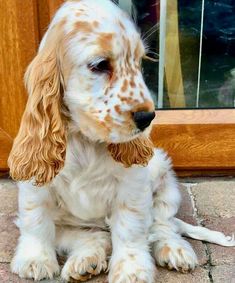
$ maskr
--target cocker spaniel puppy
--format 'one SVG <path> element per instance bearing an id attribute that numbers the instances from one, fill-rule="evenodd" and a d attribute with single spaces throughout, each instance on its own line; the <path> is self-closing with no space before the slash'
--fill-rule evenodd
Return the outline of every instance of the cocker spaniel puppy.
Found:
<path id="1" fill-rule="evenodd" d="M 19 182 L 19 216 L 17 222 L 21 234 L 16 252 L 11 265 L 12 271 L 23 278 L 32 278 L 36 280 L 51 278 L 60 271 L 55 252 L 67 254 L 67 260 L 61 271 L 62 278 L 68 282 L 71 278 L 83 281 L 107 269 L 109 260 L 109 283 L 148 283 L 157 282 L 155 262 L 159 265 L 186 271 L 194 268 L 197 263 L 197 258 L 189 243 L 182 238 L 182 234 L 224 245 L 234 245 L 233 238 L 225 236 L 221 233 L 189 225 L 174 217 L 179 207 L 180 197 L 170 160 L 162 150 L 154 149 L 149 137 L 151 122 L 154 117 L 154 105 L 141 73 L 141 60 L 145 54 L 145 49 L 141 38 L 134 25 L 125 13 L 109 0 L 72 0 L 66 2 L 57 12 L 42 41 L 37 55 L 27 69 L 25 80 L 29 97 L 19 132 L 15 140 L 9 159 L 10 175 Z"/>

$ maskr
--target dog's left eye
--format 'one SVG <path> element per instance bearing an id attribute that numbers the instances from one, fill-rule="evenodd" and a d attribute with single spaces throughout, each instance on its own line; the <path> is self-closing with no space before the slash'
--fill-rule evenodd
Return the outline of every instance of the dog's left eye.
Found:
<path id="1" fill-rule="evenodd" d="M 89 62 L 88 67 L 91 71 L 91 72 L 98 73 L 105 73 L 109 74 L 112 70 L 112 68 L 109 60 L 107 59 L 103 59 L 97 62 L 90 63 Z"/>

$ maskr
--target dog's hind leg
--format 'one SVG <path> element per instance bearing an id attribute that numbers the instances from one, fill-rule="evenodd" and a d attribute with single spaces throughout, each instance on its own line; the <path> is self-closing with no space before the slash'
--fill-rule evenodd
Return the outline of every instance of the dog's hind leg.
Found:
<path id="1" fill-rule="evenodd" d="M 155 185 L 153 203 L 153 215 L 154 221 L 150 231 L 149 241 L 152 242 L 153 254 L 157 264 L 161 266 L 166 266 L 171 269 L 173 268 L 180 271 L 185 272 L 191 269 L 194 269 L 197 264 L 197 258 L 195 253 L 189 243 L 184 239 L 181 236 L 178 232 L 178 228 L 174 221 L 174 217 L 178 210 L 180 203 L 180 195 L 176 179 L 172 170 L 170 161 L 162 151 L 157 151 L 156 164 L 152 164 L 154 169 L 158 166 L 158 175 L 155 181 Z"/>

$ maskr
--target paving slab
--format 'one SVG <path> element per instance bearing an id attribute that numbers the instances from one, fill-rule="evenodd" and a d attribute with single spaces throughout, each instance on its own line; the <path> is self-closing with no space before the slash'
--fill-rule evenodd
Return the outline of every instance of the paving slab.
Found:
<path id="1" fill-rule="evenodd" d="M 0 263 L 0 282 L 3 283 L 30 283 L 35 282 L 31 280 L 21 279 L 16 275 L 12 273 L 11 273 L 9 264 L 4 263 Z"/>
<path id="2" fill-rule="evenodd" d="M 166 269 L 160 268 L 158 268 L 159 272 L 158 279 L 156 283 L 209 283 L 210 281 L 209 277 L 208 276 L 208 272 L 206 269 L 198 267 L 194 272 L 188 273 L 185 274 L 174 271 L 170 271 Z"/>
<path id="3" fill-rule="evenodd" d="M 194 215 L 194 210 L 192 205 L 192 201 L 190 196 L 188 188 L 191 186 L 187 184 L 180 184 L 179 188 L 180 190 L 181 196 L 182 198 L 180 207 L 178 212 L 176 216 L 177 217 L 182 220 L 186 222 L 191 224 L 196 225 L 197 223 L 196 219 Z"/>
<path id="4" fill-rule="evenodd" d="M 211 274 L 213 279 L 213 283 L 235 283 L 235 266 L 233 265 L 223 265 L 221 266 L 217 266 L 212 269 Z"/>
<path id="5" fill-rule="evenodd" d="M 8 263 L 11 261 L 14 251 L 17 241 L 19 235 L 19 231 L 18 230 L 13 222 L 15 217 L 6 215 L 4 216 L 0 216 L 0 262 L 3 263 Z"/>
<path id="6" fill-rule="evenodd" d="M 188 189 L 190 185 L 186 184 L 180 184 L 180 190 L 182 198 L 181 205 L 179 211 L 176 216 L 177 217 L 182 220 L 193 225 L 197 225 L 197 221 L 194 214 L 195 214 L 192 204 L 191 195 L 190 197 L 189 191 Z M 206 249 L 205 244 L 204 244 L 200 241 L 187 238 L 185 238 L 192 246 L 198 258 L 199 265 L 202 265 L 207 263 L 208 259 L 208 257 L 206 253 Z"/>
<path id="7" fill-rule="evenodd" d="M 209 181 L 207 182 L 199 183 L 191 187 L 192 192 L 194 196 L 196 205 L 198 211 L 198 215 L 204 217 L 202 216 L 222 217 L 229 218 L 235 216 L 235 181 Z"/>
<path id="8" fill-rule="evenodd" d="M 18 206 L 18 189 L 14 182 L 8 179 L 4 180 L 5 179 L 0 179 L 0 200 L 1 198 L 0 205 L 0 215 L 4 214 L 11 215 L 16 215 Z"/>
<path id="9" fill-rule="evenodd" d="M 213 265 L 234 264 L 234 270 L 235 268 L 235 247 L 223 247 L 218 245 L 212 244 L 208 244 L 209 251 L 211 255 L 211 264 Z M 235 231 L 235 215 L 234 217 L 228 218 L 214 218 L 210 217 L 210 218 L 204 220 L 203 223 L 207 228 L 223 232 L 226 235 L 231 236 Z"/>

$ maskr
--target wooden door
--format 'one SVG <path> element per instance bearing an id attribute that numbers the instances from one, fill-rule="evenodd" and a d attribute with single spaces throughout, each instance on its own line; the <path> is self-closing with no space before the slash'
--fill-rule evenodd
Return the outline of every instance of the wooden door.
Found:
<path id="1" fill-rule="evenodd" d="M 7 164 L 7 160 L 12 144 L 14 138 L 18 130 L 27 99 L 27 95 L 24 88 L 23 81 L 23 77 L 26 67 L 35 55 L 37 50 L 40 39 L 45 31 L 50 19 L 57 8 L 63 1 L 59 0 L 9 0 L 5 1 L 0 1 L 0 24 L 1 28 L 0 43 L 0 129 L 0 171 L 4 171 L 8 170 Z"/>
<path id="2" fill-rule="evenodd" d="M 0 1 L 0 24 L 1 28 L 0 53 L 0 131 L 0 170 L 7 170 L 7 158 L 14 138 L 18 130 L 22 113 L 23 113 L 27 97 L 23 85 L 23 75 L 27 65 L 35 54 L 39 39 L 38 37 L 37 16 L 37 12 L 36 1 L 30 0 L 9 0 L 5 1 Z"/>

